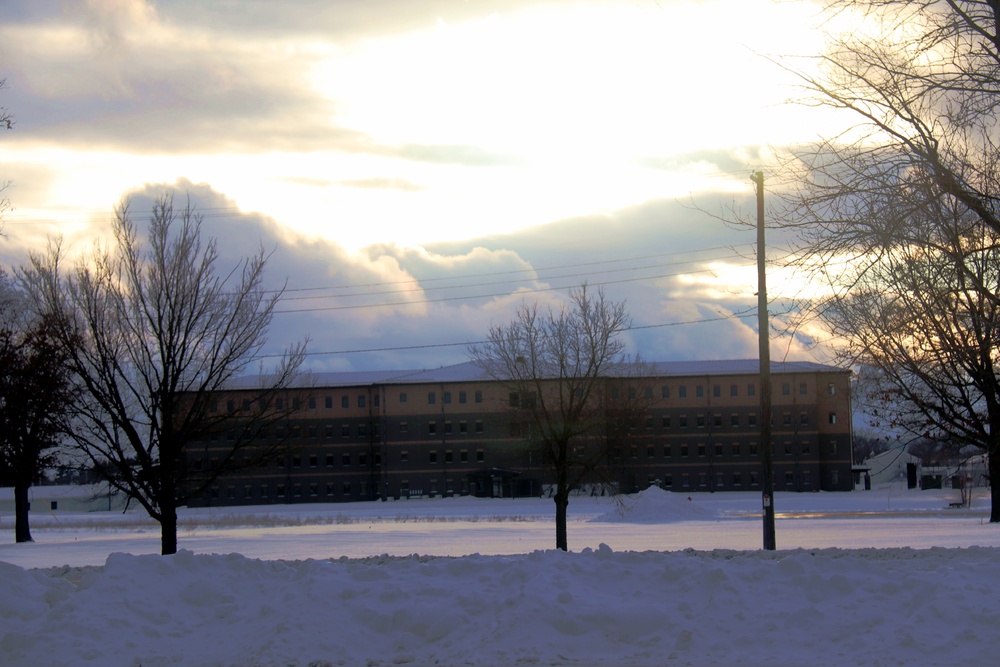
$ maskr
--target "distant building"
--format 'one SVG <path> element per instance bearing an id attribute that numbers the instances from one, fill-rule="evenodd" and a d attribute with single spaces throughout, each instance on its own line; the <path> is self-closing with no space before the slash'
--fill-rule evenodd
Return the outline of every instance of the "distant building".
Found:
<path id="1" fill-rule="evenodd" d="M 868 458 L 864 463 L 868 470 L 871 482 L 871 488 L 887 484 L 906 484 L 907 488 L 916 488 L 919 482 L 921 459 L 906 452 L 904 448 L 897 447 Z"/>
<path id="2" fill-rule="evenodd" d="M 329 373 L 310 376 L 311 385 L 294 399 L 303 403 L 294 418 L 272 429 L 265 437 L 282 438 L 288 445 L 287 453 L 262 466 L 220 479 L 195 505 L 339 502 L 420 496 L 465 495 L 489 496 L 542 495 L 552 480 L 531 446 L 531 432 L 516 420 L 507 390 L 499 383 L 484 378 L 479 368 L 469 362 L 432 370 Z M 619 471 L 618 488 L 628 493 L 655 483 L 679 493 L 759 490 L 761 481 L 759 381 L 757 360 L 651 363 L 652 375 L 642 379 L 643 413 L 615 451 Z M 808 362 L 771 363 L 774 489 L 793 491 L 846 491 L 852 489 L 850 371 Z M 192 465 L 226 454 L 224 434 L 192 446 L 186 455 Z M 240 407 L 239 384 L 218 401 Z"/>

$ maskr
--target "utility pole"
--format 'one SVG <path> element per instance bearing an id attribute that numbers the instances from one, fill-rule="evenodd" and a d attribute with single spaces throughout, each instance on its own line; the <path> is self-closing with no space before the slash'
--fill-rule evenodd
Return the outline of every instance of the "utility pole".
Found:
<path id="1" fill-rule="evenodd" d="M 773 448 L 772 441 L 772 391 L 770 375 L 769 319 L 766 287 L 765 250 L 764 199 L 764 173 L 759 171 L 751 175 L 756 188 L 757 220 L 758 320 L 760 399 L 761 417 L 761 439 L 763 531 L 763 549 L 776 551 L 774 496 L 772 461 Z"/>

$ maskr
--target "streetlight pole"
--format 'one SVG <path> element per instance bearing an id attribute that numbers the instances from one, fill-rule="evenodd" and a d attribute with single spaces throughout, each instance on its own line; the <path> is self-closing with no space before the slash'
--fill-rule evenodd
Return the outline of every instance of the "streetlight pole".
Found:
<path id="1" fill-rule="evenodd" d="M 761 449 L 762 475 L 763 544 L 764 550 L 776 550 L 774 496 L 772 461 L 773 448 L 772 441 L 772 390 L 770 376 L 769 322 L 766 286 L 765 252 L 764 197 L 764 179 L 763 172 L 757 171 L 752 176 L 756 191 L 757 213 L 758 327 L 759 356 Z"/>

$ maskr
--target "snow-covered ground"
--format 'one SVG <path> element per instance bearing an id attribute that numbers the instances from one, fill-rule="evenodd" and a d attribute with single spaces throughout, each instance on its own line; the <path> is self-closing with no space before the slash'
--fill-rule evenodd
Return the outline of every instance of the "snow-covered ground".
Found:
<path id="1" fill-rule="evenodd" d="M 949 508 L 958 491 L 906 491 L 889 487 L 846 494 L 777 494 L 777 552 L 761 552 L 760 494 L 670 494 L 652 489 L 619 505 L 606 498 L 577 497 L 570 502 L 569 553 L 555 552 L 551 500 L 434 499 L 379 503 L 183 510 L 179 555 L 160 558 L 158 528 L 140 513 L 52 511 L 43 490 L 34 490 L 33 544 L 14 545 L 11 513 L 0 509 L 0 666 L 46 665 L 267 667 L 347 665 L 470 665 L 689 666 L 738 665 L 994 665 L 1000 649 L 1000 525 L 988 524 L 986 491 L 980 491 L 971 509 Z"/>

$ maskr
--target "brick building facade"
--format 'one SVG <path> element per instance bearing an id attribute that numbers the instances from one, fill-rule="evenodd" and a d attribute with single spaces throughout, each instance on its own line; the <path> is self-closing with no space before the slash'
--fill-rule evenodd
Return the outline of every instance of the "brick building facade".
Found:
<path id="1" fill-rule="evenodd" d="M 484 379 L 474 364 L 466 363 L 436 369 L 405 372 L 336 373 L 311 375 L 309 387 L 289 398 L 297 407 L 294 417 L 272 427 L 264 436 L 282 440 L 284 452 L 263 464 L 220 479 L 197 504 L 214 505 L 357 501 L 390 498 L 468 494 L 489 496 L 540 495 L 547 491 L 548 472 L 530 446 L 530 437 L 512 417 L 509 394 L 502 384 Z M 732 361 L 653 363 L 651 376 L 642 379 L 643 412 L 617 451 L 618 489 L 637 491 L 655 482 L 668 489 L 686 493 L 760 489 L 760 419 L 758 361 Z M 839 491 L 852 489 L 850 371 L 808 362 L 771 363 L 774 489 L 794 491 Z M 188 458 L 206 460 L 226 455 L 227 443 L 223 434 L 190 447 Z M 238 384 L 225 401 L 240 406 Z"/>

